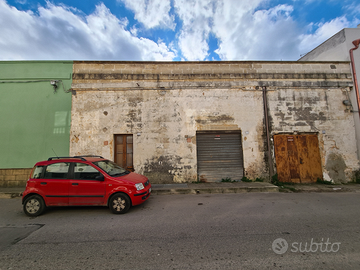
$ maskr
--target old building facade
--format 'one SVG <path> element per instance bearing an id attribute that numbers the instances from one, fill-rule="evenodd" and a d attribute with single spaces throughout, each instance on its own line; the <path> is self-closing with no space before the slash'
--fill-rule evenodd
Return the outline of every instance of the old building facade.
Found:
<path id="1" fill-rule="evenodd" d="M 153 183 L 174 183 L 198 181 L 220 181 L 224 179 L 239 180 L 244 177 L 252 179 L 261 178 L 267 181 L 277 172 L 280 181 L 297 182 L 315 182 L 318 178 L 336 182 L 351 182 L 359 166 L 357 157 L 354 120 L 350 109 L 341 102 L 348 98 L 352 80 L 349 62 L 74 62 L 72 88 L 72 109 L 70 139 L 70 155 L 96 154 L 114 160 L 121 165 L 150 177 Z"/>
<path id="2" fill-rule="evenodd" d="M 352 107 L 354 119 L 356 133 L 358 158 L 360 158 L 360 115 L 359 111 L 360 105 L 358 101 L 359 91 L 360 71 L 360 50 L 358 47 L 360 43 L 360 25 L 356 28 L 345 28 L 340 31 L 330 38 L 299 59 L 299 61 L 349 61 L 352 66 L 352 70 L 354 83 L 354 87 L 350 93 L 348 101 Z"/>

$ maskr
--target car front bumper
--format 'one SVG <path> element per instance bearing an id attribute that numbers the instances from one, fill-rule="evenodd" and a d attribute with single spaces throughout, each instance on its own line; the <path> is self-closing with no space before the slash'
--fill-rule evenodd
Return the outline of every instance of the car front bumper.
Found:
<path id="1" fill-rule="evenodd" d="M 149 185 L 144 189 L 142 190 L 137 193 L 133 194 L 132 198 L 132 204 L 133 206 L 138 205 L 142 203 L 148 199 L 151 193 L 151 185 Z"/>

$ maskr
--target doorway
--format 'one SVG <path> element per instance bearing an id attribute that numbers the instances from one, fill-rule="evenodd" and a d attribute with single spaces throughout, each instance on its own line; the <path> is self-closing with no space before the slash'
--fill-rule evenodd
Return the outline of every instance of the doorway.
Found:
<path id="1" fill-rule="evenodd" d="M 115 163 L 124 168 L 132 172 L 134 171 L 133 162 L 133 135 L 114 135 L 115 149 L 114 154 L 115 152 L 115 156 L 114 159 Z"/>
<path id="2" fill-rule="evenodd" d="M 318 138 L 316 134 L 306 134 L 302 135 L 274 135 L 274 140 L 275 156 L 277 169 L 278 179 L 280 182 L 301 183 L 315 183 L 318 179 L 322 180 L 322 169 Z"/>

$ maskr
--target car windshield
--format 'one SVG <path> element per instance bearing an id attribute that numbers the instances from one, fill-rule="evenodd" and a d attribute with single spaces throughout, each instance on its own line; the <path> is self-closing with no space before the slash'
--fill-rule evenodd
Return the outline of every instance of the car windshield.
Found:
<path id="1" fill-rule="evenodd" d="M 119 176 L 124 175 L 130 173 L 130 172 L 125 169 L 121 167 L 115 163 L 109 160 L 100 160 L 102 161 L 93 162 L 93 163 L 107 173 L 108 175 L 113 176 Z"/>

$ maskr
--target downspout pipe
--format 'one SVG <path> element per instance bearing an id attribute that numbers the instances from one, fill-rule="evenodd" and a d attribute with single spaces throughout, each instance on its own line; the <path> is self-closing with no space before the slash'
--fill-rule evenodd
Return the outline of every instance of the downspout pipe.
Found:
<path id="1" fill-rule="evenodd" d="M 271 151 L 270 137 L 269 126 L 268 116 L 267 97 L 267 93 L 266 95 L 267 90 L 266 86 L 263 86 L 262 88 L 263 92 L 263 96 L 264 112 L 265 124 L 267 140 L 268 156 L 268 157 L 270 180 L 274 173 L 273 172 L 272 160 Z"/>
<path id="2" fill-rule="evenodd" d="M 357 80 L 357 76 L 355 66 L 354 60 L 353 53 L 354 50 L 358 49 L 360 43 L 360 39 L 357 39 L 352 42 L 355 47 L 351 49 L 350 48 L 349 54 L 350 52 L 350 57 L 352 72 L 354 80 L 354 84 L 356 93 L 358 109 L 359 117 L 360 115 L 360 102 L 359 89 Z"/>

